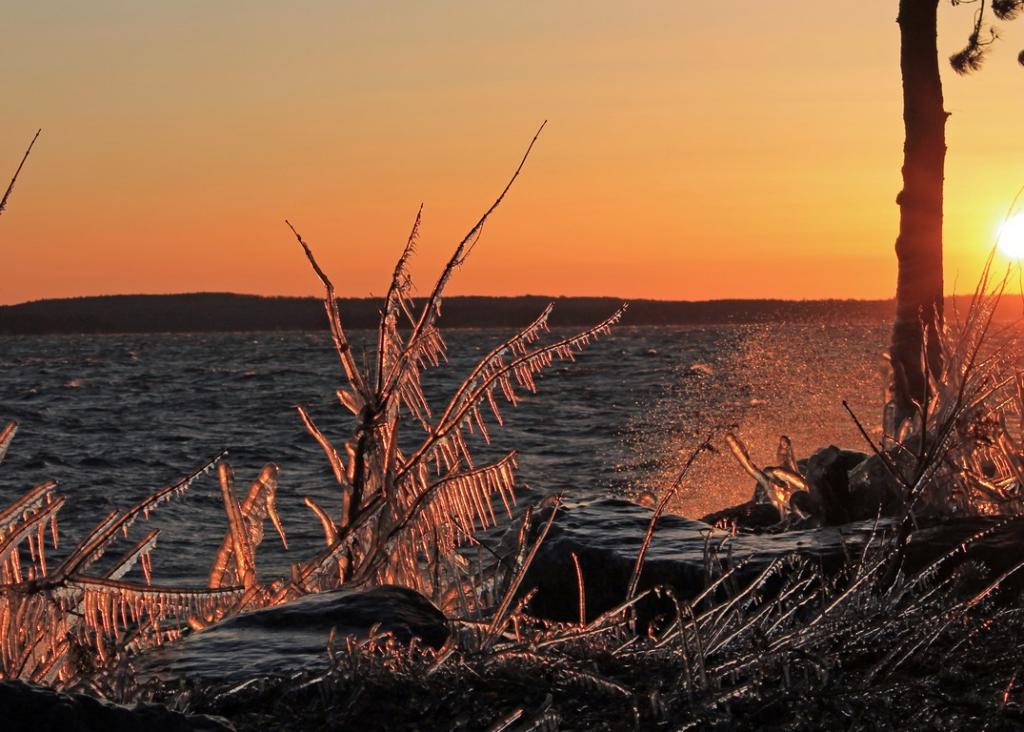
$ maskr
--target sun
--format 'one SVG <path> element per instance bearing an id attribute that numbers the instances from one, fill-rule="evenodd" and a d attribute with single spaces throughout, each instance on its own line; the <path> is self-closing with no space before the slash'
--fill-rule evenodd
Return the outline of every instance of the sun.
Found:
<path id="1" fill-rule="evenodd" d="M 1024 259 L 1024 213 L 1013 216 L 1005 221 L 999 229 L 998 240 L 998 248 L 1005 256 L 1015 259 Z"/>

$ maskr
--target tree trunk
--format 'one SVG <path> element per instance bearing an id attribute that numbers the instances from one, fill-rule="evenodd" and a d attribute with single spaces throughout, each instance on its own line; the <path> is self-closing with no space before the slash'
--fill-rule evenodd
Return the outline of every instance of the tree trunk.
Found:
<path id="1" fill-rule="evenodd" d="M 896 428 L 916 411 L 914 402 L 924 402 L 928 387 L 927 371 L 938 377 L 941 370 L 941 355 L 937 339 L 937 329 L 941 327 L 943 300 L 942 237 L 946 113 L 944 109 L 937 48 L 937 12 L 939 0 L 900 0 L 898 23 L 900 29 L 905 135 L 902 190 L 896 199 L 900 209 L 899 234 L 895 246 L 898 262 L 896 314 L 890 351 L 893 373 L 893 393 Z"/>

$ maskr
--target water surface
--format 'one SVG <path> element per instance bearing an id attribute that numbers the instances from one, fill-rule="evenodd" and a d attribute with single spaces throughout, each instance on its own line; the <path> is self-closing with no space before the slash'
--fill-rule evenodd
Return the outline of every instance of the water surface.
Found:
<path id="1" fill-rule="evenodd" d="M 289 562 L 318 550 L 324 541 L 318 524 L 301 502 L 306 494 L 335 511 L 339 502 L 325 459 L 298 419 L 293 405 L 304 402 L 339 447 L 348 432 L 349 415 L 332 396 L 342 376 L 327 335 L 323 333 L 176 335 L 38 336 L 0 338 L 0 419 L 16 419 L 22 424 L 8 458 L 0 469 L 0 501 L 6 503 L 42 479 L 56 479 L 70 499 L 61 514 L 62 535 L 70 542 L 113 507 L 125 507 L 189 471 L 225 446 L 243 489 L 267 461 L 282 467 L 278 502 L 292 549 L 286 554 L 269 534 L 259 554 L 263 573 L 287 573 Z M 621 328 L 594 344 L 573 363 L 556 364 L 538 381 L 539 391 L 517 408 L 505 408 L 506 429 L 492 429 L 493 446 L 481 448 L 481 456 L 519 449 L 522 487 L 545 493 L 560 491 L 572 499 L 660 491 L 709 428 L 736 425 L 758 463 L 771 463 L 780 432 L 791 436 L 800 455 L 830 442 L 861 448 L 862 440 L 840 403 L 845 398 L 870 426 L 877 423 L 881 408 L 880 355 L 888 334 L 885 326 L 771 324 L 709 327 Z M 226 523 L 215 478 L 199 480 L 185 501 L 162 508 L 152 522 L 163 529 L 154 559 L 157 577 L 165 581 L 204 581 Z M 693 517 L 749 497 L 750 481 L 727 453 L 702 458 L 672 508 Z M 425 374 L 427 397 L 438 405 L 479 358 L 509 333 L 489 329 L 447 331 L 450 365 Z M 357 354 L 372 334 L 354 333 Z"/>

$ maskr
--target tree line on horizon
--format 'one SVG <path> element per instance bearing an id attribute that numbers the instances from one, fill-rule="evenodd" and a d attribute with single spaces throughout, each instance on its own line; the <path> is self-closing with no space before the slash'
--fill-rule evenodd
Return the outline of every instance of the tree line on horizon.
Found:
<path id="1" fill-rule="evenodd" d="M 176 295 L 117 295 L 34 301 L 17 305 L 0 306 L 0 335 L 41 335 L 45 334 L 269 331 L 323 330 L 322 305 L 316 297 L 272 297 L 218 293 L 200 293 Z M 766 323 L 811 323 L 888 324 L 892 318 L 894 300 L 819 300 L 725 299 L 704 301 L 634 300 L 623 319 L 623 326 L 667 326 Z M 518 327 L 551 301 L 558 303 L 550 322 L 553 327 L 573 327 L 592 322 L 595 314 L 605 312 L 616 297 L 551 297 L 525 295 L 509 297 L 491 296 L 454 296 L 447 299 L 441 321 L 447 328 Z M 341 298 L 338 303 L 352 329 L 375 329 L 383 303 L 382 298 Z M 999 314 L 1002 319 L 1021 318 L 1021 302 L 1011 298 L 1004 303 Z M 966 310 L 966 297 L 946 298 L 945 308 Z"/>

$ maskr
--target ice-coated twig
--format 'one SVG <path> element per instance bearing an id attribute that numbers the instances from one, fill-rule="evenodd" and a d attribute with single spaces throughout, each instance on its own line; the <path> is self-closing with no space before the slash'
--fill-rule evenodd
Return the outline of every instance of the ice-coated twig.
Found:
<path id="1" fill-rule="evenodd" d="M 0 215 L 2 215 L 6 208 L 8 200 L 12 192 L 19 175 L 32 150 L 32 149 L 42 130 L 40 128 L 33 137 L 20 162 L 2 198 L 0 198 Z"/>
<path id="2" fill-rule="evenodd" d="M 691 452 L 679 474 L 673 483 L 663 494 L 653 512 L 646 531 L 627 587 L 626 600 L 634 598 L 642 572 L 647 551 L 651 542 L 657 522 L 682 484 L 690 469 L 699 456 L 706 450 L 710 448 L 713 433 L 709 433 L 701 444 Z"/>

